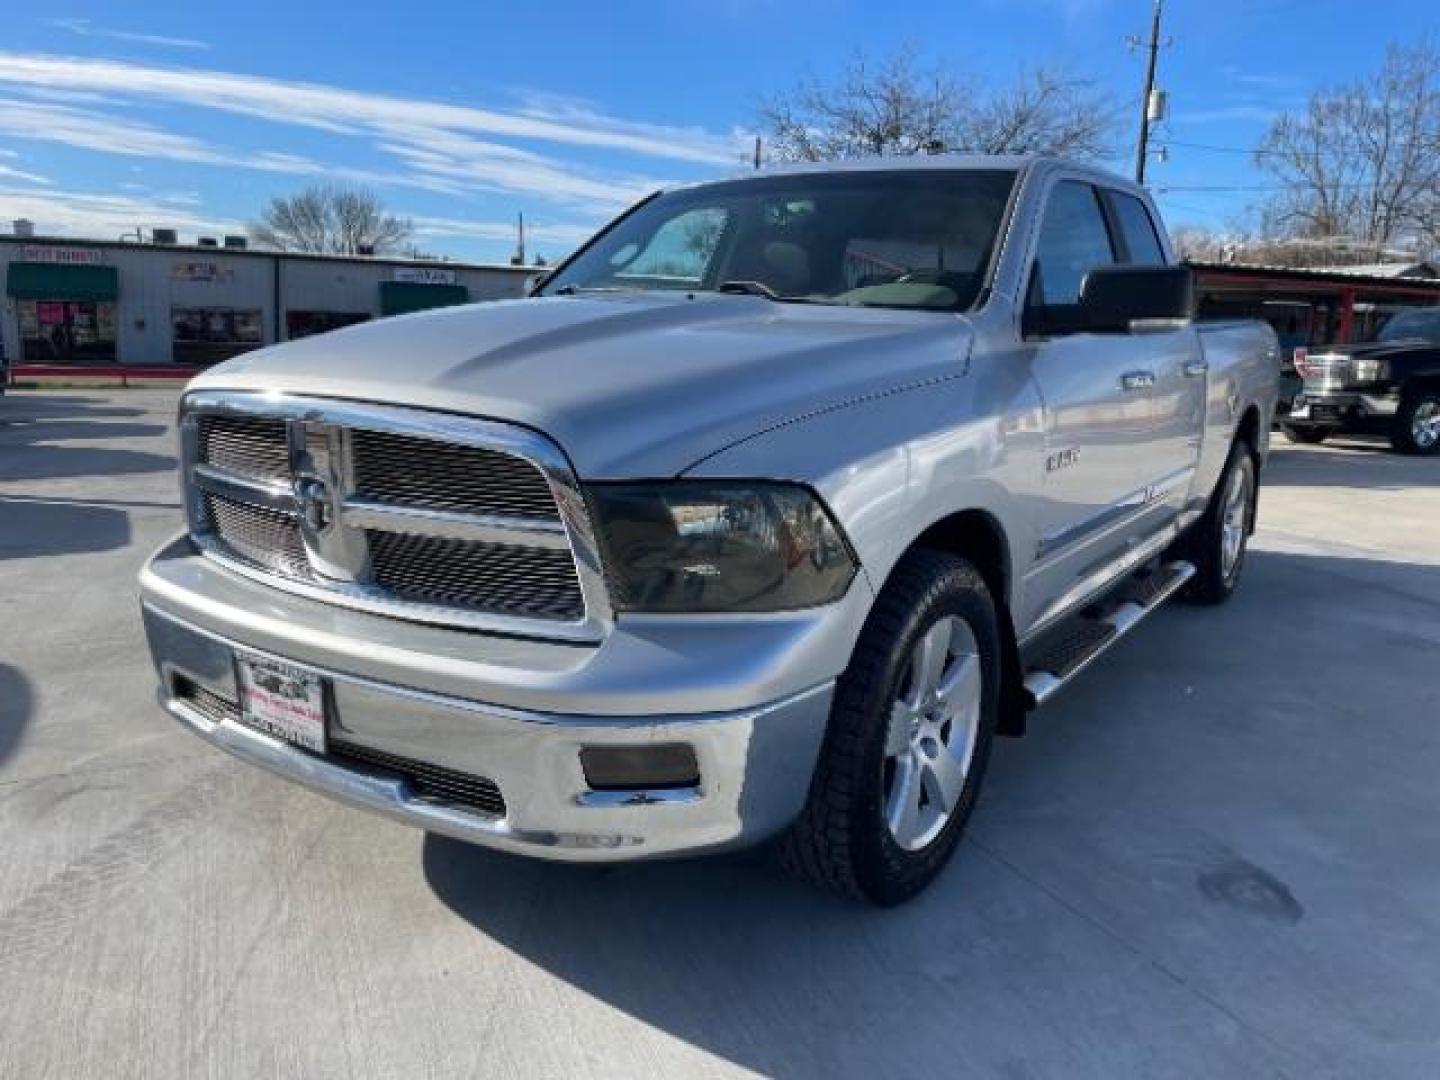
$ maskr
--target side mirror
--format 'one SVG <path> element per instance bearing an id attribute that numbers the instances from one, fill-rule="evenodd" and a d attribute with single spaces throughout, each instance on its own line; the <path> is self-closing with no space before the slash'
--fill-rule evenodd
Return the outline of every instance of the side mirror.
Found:
<path id="1" fill-rule="evenodd" d="M 1183 322 L 1193 319 L 1195 304 L 1193 271 L 1187 266 L 1150 266 L 1113 265 L 1094 268 L 1088 273 L 1082 285 L 1079 304 L 1085 329 L 1094 333 L 1127 333 L 1136 328 L 1133 324 L 1147 322 Z"/>
<path id="2" fill-rule="evenodd" d="M 523 296 L 527 298 L 533 297 L 549 278 L 551 274 L 551 270 L 539 273 L 533 274 L 525 278 Z"/>

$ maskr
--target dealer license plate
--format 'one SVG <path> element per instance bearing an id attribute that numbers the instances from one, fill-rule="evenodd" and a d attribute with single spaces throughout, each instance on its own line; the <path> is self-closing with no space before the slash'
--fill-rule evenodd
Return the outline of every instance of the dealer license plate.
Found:
<path id="1" fill-rule="evenodd" d="M 249 726 L 287 742 L 320 753 L 326 750 L 323 680 L 319 675 L 273 660 L 237 655 L 243 722 Z"/>

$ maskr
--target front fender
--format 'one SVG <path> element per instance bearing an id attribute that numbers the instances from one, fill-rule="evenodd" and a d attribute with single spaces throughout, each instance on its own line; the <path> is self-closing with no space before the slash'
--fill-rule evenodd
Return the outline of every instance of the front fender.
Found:
<path id="1" fill-rule="evenodd" d="M 760 434 L 694 466 L 683 475 L 708 478 L 770 478 L 807 483 L 822 496 L 848 536 L 875 591 L 879 591 L 902 555 L 926 529 L 956 512 L 982 509 L 1000 523 L 1013 550 L 1034 550 L 1033 522 L 1015 494 L 1027 487 L 1021 470 L 1032 469 L 1044 450 L 1040 425 L 1013 421 L 1015 409 L 978 409 L 977 393 L 984 384 L 975 371 L 936 383 L 864 401 Z M 1029 383 L 1017 383 L 1009 392 L 1026 397 Z"/>

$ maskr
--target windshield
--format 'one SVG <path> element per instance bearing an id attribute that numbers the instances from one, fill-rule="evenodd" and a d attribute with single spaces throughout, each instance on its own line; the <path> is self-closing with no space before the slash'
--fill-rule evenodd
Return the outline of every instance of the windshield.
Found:
<path id="1" fill-rule="evenodd" d="M 1440 343 L 1440 308 L 1426 308 L 1402 312 L 1392 317 L 1378 333 L 1376 340 L 1382 342 L 1420 339 L 1432 342 Z"/>
<path id="2" fill-rule="evenodd" d="M 786 301 L 955 311 L 971 308 L 980 293 L 1015 176 L 1014 172 L 925 169 L 766 177 L 718 183 L 661 195 L 619 221 L 546 283 L 540 292 L 550 295 L 596 290 L 748 291 Z"/>

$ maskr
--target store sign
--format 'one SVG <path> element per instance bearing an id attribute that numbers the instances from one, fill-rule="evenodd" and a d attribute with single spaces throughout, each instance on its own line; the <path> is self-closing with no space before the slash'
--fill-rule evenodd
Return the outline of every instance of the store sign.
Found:
<path id="1" fill-rule="evenodd" d="M 177 261 L 172 263 L 170 276 L 172 281 L 181 281 L 211 283 L 228 283 L 233 281 L 234 271 L 215 262 L 199 261 Z"/>
<path id="2" fill-rule="evenodd" d="M 22 250 L 22 260 L 28 262 L 49 263 L 67 265 L 101 265 L 103 260 L 103 252 L 97 249 L 90 249 L 44 245 L 25 245 Z"/>
<path id="3" fill-rule="evenodd" d="M 443 285 L 452 285 L 457 283 L 458 278 L 456 270 L 436 267 L 398 267 L 394 269 L 393 279 L 398 282 L 418 284 Z"/>

